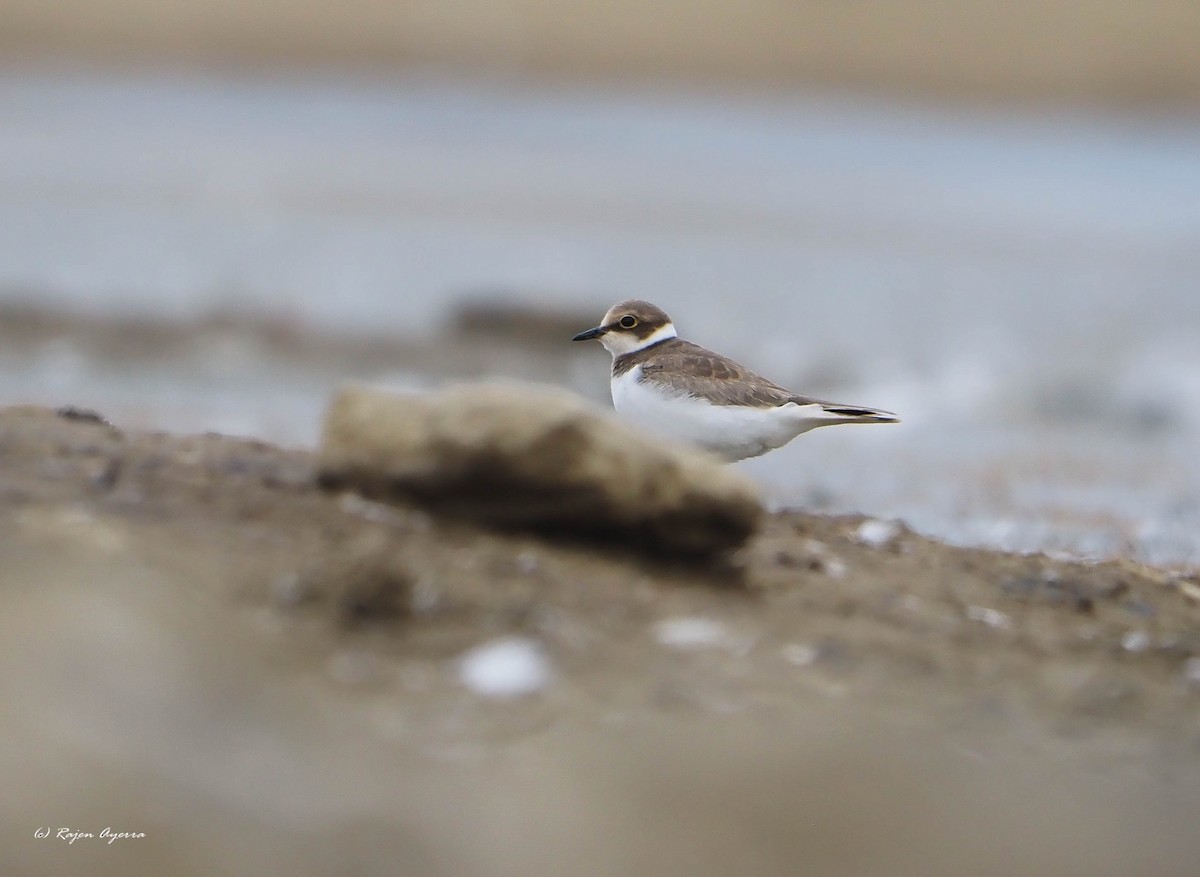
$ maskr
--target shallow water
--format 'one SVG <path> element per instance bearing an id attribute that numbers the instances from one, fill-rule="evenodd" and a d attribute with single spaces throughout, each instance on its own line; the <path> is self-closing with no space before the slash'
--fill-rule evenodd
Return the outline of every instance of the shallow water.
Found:
<path id="1" fill-rule="evenodd" d="M 917 528 L 955 541 L 1103 556 L 1117 552 L 1164 563 L 1200 563 L 1200 117 L 963 109 L 838 95 L 604 91 L 412 78 L 234 78 L 10 69 L 0 74 L 0 293 L 4 300 L 98 317 L 193 321 L 215 312 L 250 314 L 309 330 L 419 338 L 438 332 L 453 305 L 482 292 L 598 315 L 618 297 L 649 297 L 674 314 L 682 332 L 802 391 L 899 412 L 902 426 L 822 430 L 742 467 L 762 480 L 779 502 L 903 518 Z M 160 362 L 83 353 L 71 339 L 1 354 L 0 401 L 90 404 L 122 422 L 171 429 L 214 429 L 311 444 L 326 393 L 342 376 L 334 369 L 282 364 L 235 335 Z M 603 400 L 606 359 L 599 349 L 513 355 L 495 370 L 561 381 Z M 437 378 L 438 369 L 398 367 L 406 380 Z"/>

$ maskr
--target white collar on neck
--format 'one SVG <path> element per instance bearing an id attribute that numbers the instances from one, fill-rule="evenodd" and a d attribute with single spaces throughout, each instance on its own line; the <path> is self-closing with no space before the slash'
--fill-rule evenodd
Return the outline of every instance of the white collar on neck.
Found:
<path id="1" fill-rule="evenodd" d="M 678 337 L 673 323 L 668 322 L 643 339 L 638 338 L 627 333 L 609 332 L 601 337 L 602 344 L 615 358 L 621 356 L 637 352 L 653 345 L 669 339 Z"/>

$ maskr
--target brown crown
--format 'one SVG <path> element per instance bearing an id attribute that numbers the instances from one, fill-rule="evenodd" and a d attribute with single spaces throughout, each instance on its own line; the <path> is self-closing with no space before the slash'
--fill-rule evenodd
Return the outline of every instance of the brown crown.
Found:
<path id="1" fill-rule="evenodd" d="M 602 325 L 611 331 L 628 333 L 644 339 L 663 326 L 671 322 L 671 318 L 660 308 L 648 302 L 636 299 L 623 301 L 613 306 L 606 314 Z M 620 321 L 624 316 L 632 316 L 638 320 L 637 325 L 630 329 L 621 326 Z"/>

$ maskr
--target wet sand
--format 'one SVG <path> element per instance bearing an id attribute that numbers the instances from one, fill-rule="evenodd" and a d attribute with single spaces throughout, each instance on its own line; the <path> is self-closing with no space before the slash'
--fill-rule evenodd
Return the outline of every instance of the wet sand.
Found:
<path id="1" fill-rule="evenodd" d="M 731 873 L 926 874 L 931 873 L 1190 874 L 1200 848 L 1191 826 L 1200 783 L 1195 757 L 1200 699 L 1200 580 L 1124 561 L 1092 564 L 947 546 L 883 522 L 797 513 L 771 515 L 755 539 L 726 563 L 704 566 L 636 557 L 618 545 L 552 541 L 533 533 L 500 533 L 314 486 L 312 455 L 251 440 L 125 431 L 83 412 L 14 407 L 0 412 L 0 644 L 5 773 L 5 873 L 63 873 L 83 859 L 90 873 L 328 873 L 349 867 L 427 873 Z M 461 657 L 481 644 L 514 637 L 542 657 L 546 677 L 524 697 L 492 699 L 463 677 Z M 98 840 L 35 840 L 32 832 L 45 822 L 96 832 L 106 826 L 148 834 L 101 853 Z"/>

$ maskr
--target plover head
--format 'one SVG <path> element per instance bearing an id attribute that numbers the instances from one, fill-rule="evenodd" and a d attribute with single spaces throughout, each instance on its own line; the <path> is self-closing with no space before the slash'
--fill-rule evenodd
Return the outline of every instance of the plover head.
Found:
<path id="1" fill-rule="evenodd" d="M 648 302 L 640 300 L 627 300 L 614 305 L 604 316 L 599 326 L 577 334 L 572 340 L 581 341 L 596 339 L 612 354 L 614 358 L 638 351 L 678 336 L 670 317 L 660 308 Z"/>

